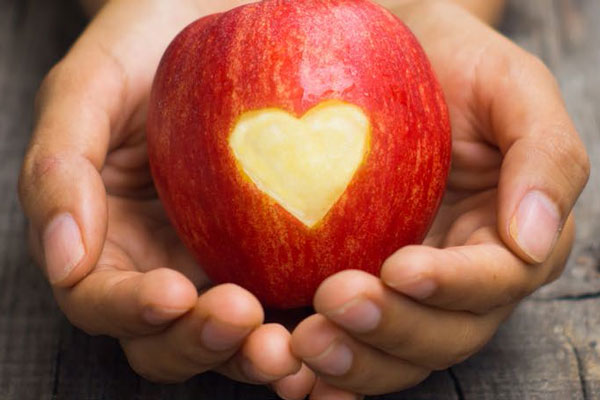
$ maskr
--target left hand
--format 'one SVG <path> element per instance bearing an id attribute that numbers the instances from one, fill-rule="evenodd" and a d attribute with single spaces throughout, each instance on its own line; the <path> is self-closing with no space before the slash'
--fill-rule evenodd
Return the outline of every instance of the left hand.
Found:
<path id="1" fill-rule="evenodd" d="M 74 325 L 91 334 L 105 334 L 118 339 L 132 368 L 143 377 L 160 382 L 180 382 L 209 370 L 217 371 L 238 381 L 278 385 L 281 377 L 295 383 L 314 380 L 314 376 L 290 351 L 290 333 L 280 324 L 264 324 L 264 311 L 258 300 L 239 286 L 227 284 L 213 286 L 177 237 L 156 195 L 149 170 L 144 126 L 151 85 L 160 57 L 170 40 L 184 27 L 195 19 L 245 3 L 251 0 L 182 0 L 172 3 L 162 0 L 110 0 L 93 20 L 66 55 L 45 78 L 37 98 L 37 117 L 32 140 L 24 159 L 19 188 L 21 203 L 30 224 L 30 241 L 33 256 L 46 274 L 60 308 Z"/>
<path id="2" fill-rule="evenodd" d="M 310 399 L 351 399 L 401 390 L 419 383 L 434 370 L 444 369 L 467 358 L 482 348 L 521 299 L 559 276 L 563 269 L 573 242 L 574 227 L 571 209 L 589 177 L 589 161 L 562 101 L 554 78 L 541 62 L 462 9 L 444 1 L 423 0 L 408 3 L 394 10 L 411 28 L 425 48 L 443 87 L 450 109 L 453 134 L 453 163 L 443 204 L 423 245 L 401 248 L 385 262 L 379 278 L 360 271 L 344 271 L 327 279 L 316 293 L 314 304 L 317 313 L 303 321 L 293 332 L 292 349 L 318 376 Z"/>

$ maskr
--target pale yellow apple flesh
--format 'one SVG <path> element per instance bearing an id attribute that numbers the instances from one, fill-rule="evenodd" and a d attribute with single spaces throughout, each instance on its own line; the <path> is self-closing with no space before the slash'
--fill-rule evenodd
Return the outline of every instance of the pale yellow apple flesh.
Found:
<path id="1" fill-rule="evenodd" d="M 229 138 L 229 144 L 242 171 L 260 190 L 268 195 L 299 220 L 308 227 L 313 227 L 324 217 L 344 192 L 368 151 L 371 128 L 369 120 L 361 109 L 354 105 L 338 101 L 326 101 L 312 108 L 299 119 L 280 109 L 272 108 L 248 112 L 240 117 Z"/>

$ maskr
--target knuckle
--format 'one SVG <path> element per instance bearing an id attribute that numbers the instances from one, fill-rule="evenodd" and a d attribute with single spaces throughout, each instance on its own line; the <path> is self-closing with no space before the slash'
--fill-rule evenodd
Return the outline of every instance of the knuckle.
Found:
<path id="1" fill-rule="evenodd" d="M 560 96 L 560 91 L 558 83 L 554 75 L 540 56 L 525 50 L 515 45 L 517 51 L 514 57 L 512 57 L 513 62 L 512 64 L 516 74 L 520 78 L 519 83 L 536 82 L 550 84 L 550 86 L 557 96 Z"/>
<path id="2" fill-rule="evenodd" d="M 23 204 L 30 198 L 33 193 L 37 193 L 40 188 L 40 184 L 47 181 L 48 177 L 53 175 L 62 168 L 64 161 L 60 156 L 54 155 L 41 155 L 34 145 L 29 151 L 25 157 L 21 171 L 18 186 L 19 197 Z"/>
<path id="3" fill-rule="evenodd" d="M 348 379 L 347 382 L 353 382 L 348 386 L 351 391 L 368 395 L 379 395 L 383 393 L 395 392 L 408 389 L 417 385 L 424 381 L 430 375 L 432 371 L 424 368 L 411 366 L 400 366 L 391 371 L 383 371 L 373 368 L 370 369 L 370 373 L 366 374 L 361 371 L 361 376 L 354 379 Z"/>
<path id="4" fill-rule="evenodd" d="M 521 282 L 514 285 L 507 289 L 508 294 L 506 299 L 501 305 L 511 304 L 519 301 L 530 295 L 532 293 L 538 288 L 539 285 L 536 280 L 535 282 Z"/>
<path id="5" fill-rule="evenodd" d="M 580 182 L 588 177 L 590 172 L 590 162 L 586 151 L 583 145 L 579 139 L 574 129 L 570 129 L 570 126 L 558 126 L 556 129 L 555 139 L 551 143 L 552 147 L 551 148 L 558 157 L 556 161 L 559 167 L 564 167 L 566 165 L 571 165 L 575 167 L 572 172 L 575 176 L 570 178 L 578 178 L 579 183 Z"/>
<path id="6" fill-rule="evenodd" d="M 589 178 L 590 170 L 590 162 L 587 153 L 578 138 L 576 134 L 569 126 L 558 125 L 553 128 L 551 134 L 545 136 L 545 146 L 539 148 L 545 158 L 553 165 L 556 172 L 561 174 L 564 180 L 566 187 L 571 189 L 578 194 L 583 188 Z"/>
<path id="7" fill-rule="evenodd" d="M 530 269 L 523 265 L 523 269 L 524 273 L 520 274 L 513 274 L 512 278 L 507 280 L 503 291 L 506 293 L 506 297 L 503 302 L 497 305 L 502 306 L 515 303 L 523 299 L 531 294 L 538 289 L 542 282 L 543 274 L 541 274 L 541 268 L 536 269 Z"/>
<path id="8" fill-rule="evenodd" d="M 194 349 L 188 349 L 180 354 L 180 357 L 189 365 L 193 365 L 199 374 L 200 373 L 209 370 L 212 363 L 211 360 L 215 356 L 207 354 L 207 351 L 203 349 L 198 346 L 190 346 Z"/>
<path id="9" fill-rule="evenodd" d="M 578 147 L 580 152 L 579 157 L 580 163 L 579 163 L 582 169 L 583 174 L 582 175 L 584 176 L 586 183 L 589 178 L 591 173 L 591 161 L 589 156 L 583 145 Z"/>
<path id="10" fill-rule="evenodd" d="M 570 152 L 572 161 L 577 169 L 577 177 L 581 186 L 585 185 L 589 178 L 591 171 L 591 164 L 589 156 L 586 151 L 584 145 L 578 140 L 574 140 L 576 141 L 571 141 Z"/>
<path id="11" fill-rule="evenodd" d="M 558 84 L 554 76 L 540 57 L 523 49 L 512 42 L 506 40 L 495 42 L 496 46 L 489 45 L 480 54 L 476 63 L 476 74 L 479 83 L 485 91 L 485 87 L 494 88 L 494 96 L 498 96 L 501 94 L 513 94 L 516 87 L 526 87 L 524 88 L 534 87 L 548 87 L 548 82 L 558 96 L 559 92 Z M 502 78 L 497 80 L 498 85 L 489 85 L 490 76 Z"/>
<path id="12" fill-rule="evenodd" d="M 130 366 L 135 373 L 140 376 L 147 380 L 155 382 L 159 382 L 160 380 L 159 376 L 144 362 L 141 362 L 138 357 L 135 357 L 128 354 L 127 359 Z"/>
<path id="13" fill-rule="evenodd" d="M 50 175 L 61 169 L 61 165 L 64 163 L 61 157 L 54 155 L 40 156 L 38 157 L 34 154 L 31 161 L 29 166 L 30 176 L 37 181 L 41 181 Z"/>
<path id="14" fill-rule="evenodd" d="M 557 113 L 558 116 L 550 126 L 546 125 L 548 121 L 544 121 L 544 129 L 540 129 L 539 135 L 543 135 L 543 142 L 546 146 L 539 146 L 539 137 L 533 138 L 537 141 L 533 146 L 545 149 L 546 157 L 557 166 L 559 171 L 564 171 L 566 177 L 575 185 L 582 189 L 589 177 L 591 167 L 588 154 L 572 122 L 565 111 Z M 524 51 L 525 73 L 524 78 L 528 81 L 538 82 L 542 81 L 551 83 L 556 97 L 562 97 L 558 83 L 554 75 L 539 57 Z"/>
<path id="15" fill-rule="evenodd" d="M 446 356 L 439 360 L 436 365 L 432 366 L 435 370 L 444 370 L 464 361 L 482 349 L 486 345 L 489 340 L 488 336 L 480 332 L 471 324 L 465 324 L 465 326 L 456 345 L 450 350 Z"/>
<path id="16" fill-rule="evenodd" d="M 392 355 L 401 355 L 403 351 L 406 347 L 410 347 L 413 342 L 413 339 L 410 333 L 405 330 L 397 331 L 390 337 L 386 337 L 377 344 L 377 347 L 381 348 L 385 352 Z"/>
<path id="17" fill-rule="evenodd" d="M 408 388 L 413 387 L 419 384 L 429 377 L 432 371 L 427 369 L 420 369 L 410 376 L 406 378 L 405 382 L 405 388 Z"/>
<path id="18" fill-rule="evenodd" d="M 147 358 L 142 355 L 142 352 L 137 351 L 122 343 L 122 347 L 126 356 L 129 365 L 136 374 L 149 381 L 157 383 L 172 383 L 177 381 L 174 379 L 170 379 L 162 374 L 160 374 Z"/>
<path id="19" fill-rule="evenodd" d="M 75 306 L 63 296 L 59 295 L 58 296 L 55 291 L 55 298 L 59 307 L 69 322 L 90 336 L 98 336 L 106 333 L 99 326 L 96 320 L 94 319 L 87 318 L 79 308 Z"/>
<path id="20" fill-rule="evenodd" d="M 547 277 L 542 284 L 545 285 L 555 281 L 561 276 L 564 271 L 566 267 L 566 263 L 563 262 L 558 264 L 553 268 L 550 270 Z"/>

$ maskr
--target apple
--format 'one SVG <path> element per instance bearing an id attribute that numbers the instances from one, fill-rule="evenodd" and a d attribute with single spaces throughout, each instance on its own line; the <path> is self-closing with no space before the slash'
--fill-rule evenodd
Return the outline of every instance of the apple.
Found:
<path id="1" fill-rule="evenodd" d="M 317 286 L 327 277 L 344 269 L 361 269 L 377 275 L 384 260 L 400 247 L 422 242 L 443 197 L 450 161 L 451 139 L 448 112 L 444 96 L 423 50 L 408 28 L 387 10 L 367 0 L 266 0 L 200 19 L 183 30 L 168 47 L 160 63 L 152 89 L 148 113 L 147 136 L 150 165 L 158 194 L 178 234 L 214 283 L 233 282 L 251 291 L 266 307 L 287 308 L 309 305 Z"/>

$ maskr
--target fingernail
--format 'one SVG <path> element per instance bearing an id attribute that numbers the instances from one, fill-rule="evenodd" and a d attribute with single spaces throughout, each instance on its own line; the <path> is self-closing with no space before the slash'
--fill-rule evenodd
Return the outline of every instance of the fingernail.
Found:
<path id="1" fill-rule="evenodd" d="M 200 335 L 203 345 L 210 350 L 217 351 L 222 351 L 231 349 L 240 344 L 249 332 L 249 328 L 240 328 L 231 326 L 212 319 L 210 319 L 205 322 Z"/>
<path id="2" fill-rule="evenodd" d="M 356 333 L 366 333 L 374 330 L 380 323 L 382 315 L 380 308 L 370 300 L 358 298 L 348 302 L 339 308 L 327 314 L 328 317 L 336 323 Z"/>
<path id="3" fill-rule="evenodd" d="M 313 368 L 318 370 L 323 373 L 334 376 L 339 376 L 343 375 L 349 371 L 352 365 L 353 359 L 353 354 L 349 347 L 342 343 L 338 342 L 334 342 L 320 355 L 316 357 L 305 358 L 305 361 Z"/>
<path id="4" fill-rule="evenodd" d="M 561 219 L 558 207 L 546 195 L 539 191 L 531 191 L 525 195 L 510 223 L 509 230 L 511 237 L 516 241 L 520 248 L 536 262 L 542 262 L 548 257 L 552 249 L 557 238 Z"/>
<path id="5" fill-rule="evenodd" d="M 79 227 L 71 215 L 66 213 L 57 216 L 49 223 L 43 235 L 43 246 L 48 278 L 51 283 L 57 283 L 66 279 L 75 266 L 77 266 L 85 254 L 84 248 Z"/>
<path id="6" fill-rule="evenodd" d="M 435 281 L 427 276 L 423 268 L 419 266 L 411 265 L 401 265 L 394 269 L 393 274 L 387 274 L 393 277 L 387 276 L 384 282 L 386 285 L 391 287 L 395 290 L 417 300 L 423 300 L 431 297 L 437 288 L 437 285 Z"/>

